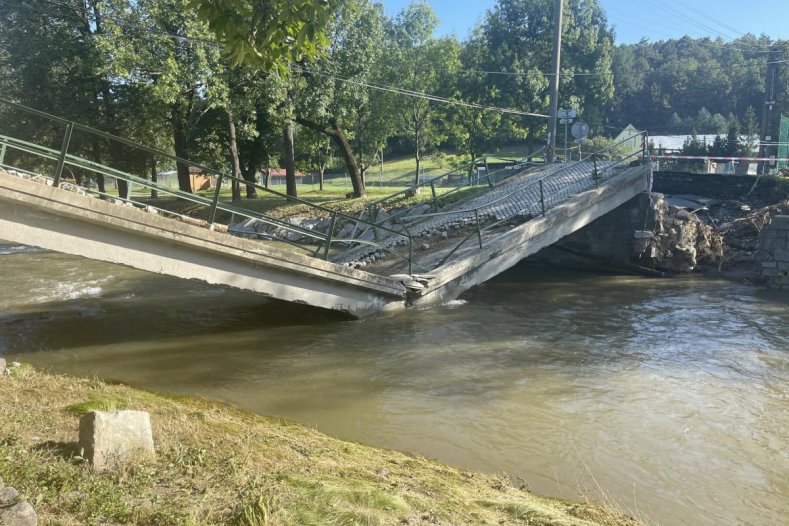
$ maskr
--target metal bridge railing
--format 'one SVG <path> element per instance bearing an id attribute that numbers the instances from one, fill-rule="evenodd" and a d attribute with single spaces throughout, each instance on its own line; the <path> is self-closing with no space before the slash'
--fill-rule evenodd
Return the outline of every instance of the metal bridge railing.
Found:
<path id="1" fill-rule="evenodd" d="M 493 187 L 507 179 L 539 163 L 531 160 L 542 154 L 547 147 L 541 147 L 526 157 L 516 161 L 511 165 L 491 172 L 486 169 L 485 176 L 471 175 L 471 171 L 476 167 L 476 160 L 465 164 L 448 172 L 421 182 L 413 186 L 386 196 L 366 205 L 360 217 L 368 216 L 368 222 L 378 225 L 382 225 L 388 222 L 392 222 L 408 213 L 408 209 L 389 215 L 382 221 L 378 221 L 379 213 L 385 203 L 414 194 L 417 189 L 429 188 L 431 193 L 430 203 L 434 211 L 438 212 L 455 194 L 472 187 Z M 461 176 L 465 178 L 468 173 L 468 178 L 463 184 L 457 185 L 451 190 L 440 194 L 436 191 L 437 187 L 446 185 L 453 176 Z M 487 159 L 484 163 L 487 167 Z"/>
<path id="2" fill-rule="evenodd" d="M 549 169 L 549 173 L 532 182 L 513 190 L 505 195 L 472 208 L 399 218 L 402 223 L 421 221 L 431 218 L 443 218 L 445 222 L 455 222 L 475 227 L 473 232 L 464 238 L 432 268 L 440 267 L 467 242 L 475 236 L 478 240 L 479 248 L 483 248 L 483 233 L 518 218 L 530 218 L 545 215 L 547 211 L 578 193 L 598 187 L 600 183 L 615 176 L 618 170 L 629 165 L 635 160 L 649 163 L 647 131 L 627 138 L 609 147 L 590 154 L 580 161 L 574 162 L 558 169 Z M 630 153 L 617 153 L 617 149 L 635 138 L 641 138 L 641 149 Z"/>
<path id="3" fill-rule="evenodd" d="M 45 180 L 53 186 L 60 186 L 66 168 L 71 167 L 80 171 L 107 177 L 192 203 L 206 212 L 206 226 L 213 228 L 217 221 L 217 214 L 220 210 L 233 216 L 247 218 L 295 235 L 307 242 L 295 242 L 287 236 L 269 236 L 326 260 L 329 259 L 331 247 L 338 244 L 346 246 L 352 243 L 370 245 L 406 262 L 411 273 L 413 262 L 413 238 L 408 234 L 367 222 L 314 203 L 285 195 L 258 184 L 139 143 L 0 98 L 0 105 L 42 119 L 51 126 L 62 129 L 61 146 L 57 149 L 5 135 L 0 135 L 0 167 L 31 175 L 42 175 L 41 171 L 22 166 L 26 156 L 36 159 L 56 163 L 51 176 L 44 175 Z M 98 141 L 111 141 L 166 160 L 171 163 L 194 167 L 215 177 L 214 191 L 208 196 L 177 190 L 136 175 L 85 158 L 69 151 L 76 131 L 87 134 L 94 143 Z M 304 205 L 316 215 L 328 217 L 330 224 L 325 233 L 307 228 L 232 204 L 221 201 L 222 185 L 229 181 L 237 181 L 242 187 L 252 187 L 256 190 L 281 198 L 285 202 Z M 392 248 L 370 240 L 355 239 L 337 235 L 336 226 L 340 220 L 359 223 L 366 228 L 372 228 L 386 235 L 401 237 L 407 247 L 407 254 L 401 254 Z M 114 196 L 83 185 L 81 189 L 86 193 L 117 200 L 142 209 L 154 208 L 149 201 L 140 200 L 131 194 Z M 183 214 L 156 208 L 161 212 L 183 217 Z M 16 163 L 8 161 L 15 153 Z"/>

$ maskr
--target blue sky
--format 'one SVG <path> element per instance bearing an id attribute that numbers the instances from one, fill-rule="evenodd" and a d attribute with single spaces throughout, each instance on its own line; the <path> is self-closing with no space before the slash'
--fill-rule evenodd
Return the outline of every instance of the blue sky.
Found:
<path id="1" fill-rule="evenodd" d="M 789 39 L 789 0 L 598 0 L 608 14 L 609 22 L 616 27 L 617 44 L 638 42 L 643 35 L 652 41 L 680 37 L 687 34 L 693 37 L 712 36 L 730 40 L 745 33 L 766 34 L 773 38 Z M 471 28 L 483 19 L 485 11 L 495 5 L 495 0 L 427 0 L 440 17 L 439 35 L 455 34 L 463 40 Z M 387 14 L 394 15 L 408 4 L 410 0 L 377 0 L 384 4 Z"/>

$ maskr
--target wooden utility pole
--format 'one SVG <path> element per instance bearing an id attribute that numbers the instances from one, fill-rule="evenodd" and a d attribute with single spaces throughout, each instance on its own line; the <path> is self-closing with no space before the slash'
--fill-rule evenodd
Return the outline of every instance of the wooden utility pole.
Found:
<path id="1" fill-rule="evenodd" d="M 775 135 L 777 130 L 777 120 L 776 103 L 777 83 L 779 60 L 782 50 L 776 46 L 771 46 L 767 56 L 767 71 L 765 81 L 765 100 L 762 117 L 761 126 L 761 142 L 759 150 L 759 157 L 763 158 L 768 157 L 777 157 L 777 143 L 779 138 Z M 760 175 L 768 173 L 773 164 L 769 161 L 759 161 L 757 173 Z"/>
<path id="2" fill-rule="evenodd" d="M 563 8 L 563 0 L 555 0 L 554 45 L 552 59 L 552 73 L 550 91 L 550 107 L 548 127 L 548 156 L 547 161 L 550 163 L 554 162 L 555 156 L 556 134 L 557 124 L 558 102 L 560 75 Z"/>

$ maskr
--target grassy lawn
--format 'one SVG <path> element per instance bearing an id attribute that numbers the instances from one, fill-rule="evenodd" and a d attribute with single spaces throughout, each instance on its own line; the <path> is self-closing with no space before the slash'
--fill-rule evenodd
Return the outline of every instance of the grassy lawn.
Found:
<path id="1" fill-rule="evenodd" d="M 297 188 L 299 199 L 356 217 L 368 204 L 404 190 L 413 184 L 416 164 L 412 156 L 405 156 L 385 160 L 382 171 L 379 166 L 371 166 L 366 175 L 367 197 L 359 199 L 347 199 L 346 195 L 353 191 L 350 179 L 344 174 L 327 174 L 324 183 L 324 189 L 320 191 L 318 183 L 298 183 Z M 243 199 L 234 206 L 280 218 L 299 216 L 328 216 L 329 212 L 323 213 L 306 205 L 292 203 L 281 197 L 258 190 L 258 199 L 252 200 Z M 178 200 L 163 193 L 155 200 L 149 198 L 149 192 L 139 187 L 132 190 L 133 198 L 166 210 L 202 218 L 207 215 L 207 209 L 203 206 Z M 450 172 L 453 164 L 461 157 L 455 154 L 443 154 L 438 156 L 427 156 L 421 163 L 423 180 Z M 415 205 L 433 199 L 430 189 L 423 189 L 421 194 L 408 199 L 400 197 L 386 204 L 384 209 Z M 503 149 L 487 158 L 491 162 L 523 158 L 526 151 L 525 145 L 516 145 Z M 449 202 L 457 202 L 477 192 L 473 189 L 455 192 Z M 223 187 L 220 193 L 220 200 L 224 203 L 230 203 L 231 195 L 229 187 Z M 217 220 L 224 223 L 230 220 L 230 214 L 220 211 Z M 270 189 L 284 194 L 286 189 L 284 184 L 274 184 Z M 440 195 L 453 190 L 453 187 L 436 187 L 436 193 Z M 214 190 L 208 190 L 197 194 L 209 199 L 213 198 Z"/>
<path id="2" fill-rule="evenodd" d="M 458 469 L 424 458 L 335 439 L 303 426 L 282 419 L 262 417 L 204 400 L 160 395 L 99 381 L 47 374 L 22 366 L 0 380 L 0 478 L 15 488 L 37 509 L 39 524 L 172 526 L 221 525 L 251 526 L 304 525 L 445 525 L 634 526 L 639 523 L 620 514 L 588 504 L 537 497 L 506 477 Z M 81 457 L 78 442 L 78 418 L 92 410 L 109 410 L 138 409 L 150 412 L 157 457 L 130 463 L 113 472 L 95 472 Z"/>

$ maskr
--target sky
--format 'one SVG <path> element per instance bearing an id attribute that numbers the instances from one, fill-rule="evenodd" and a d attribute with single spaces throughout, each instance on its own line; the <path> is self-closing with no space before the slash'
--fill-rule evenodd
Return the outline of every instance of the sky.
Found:
<path id="1" fill-rule="evenodd" d="M 598 0 L 605 10 L 610 24 L 615 27 L 617 43 L 634 43 L 645 37 L 652 41 L 681 37 L 687 34 L 692 37 L 720 37 L 728 41 L 750 32 L 758 35 L 764 33 L 773 38 L 789 39 L 789 0 Z M 495 6 L 496 0 L 428 0 L 440 19 L 438 31 L 439 36 L 454 34 L 462 40 L 469 34 L 470 29 L 483 19 L 485 11 Z M 377 0 L 383 4 L 388 15 L 395 15 L 407 5 L 410 0 Z"/>

